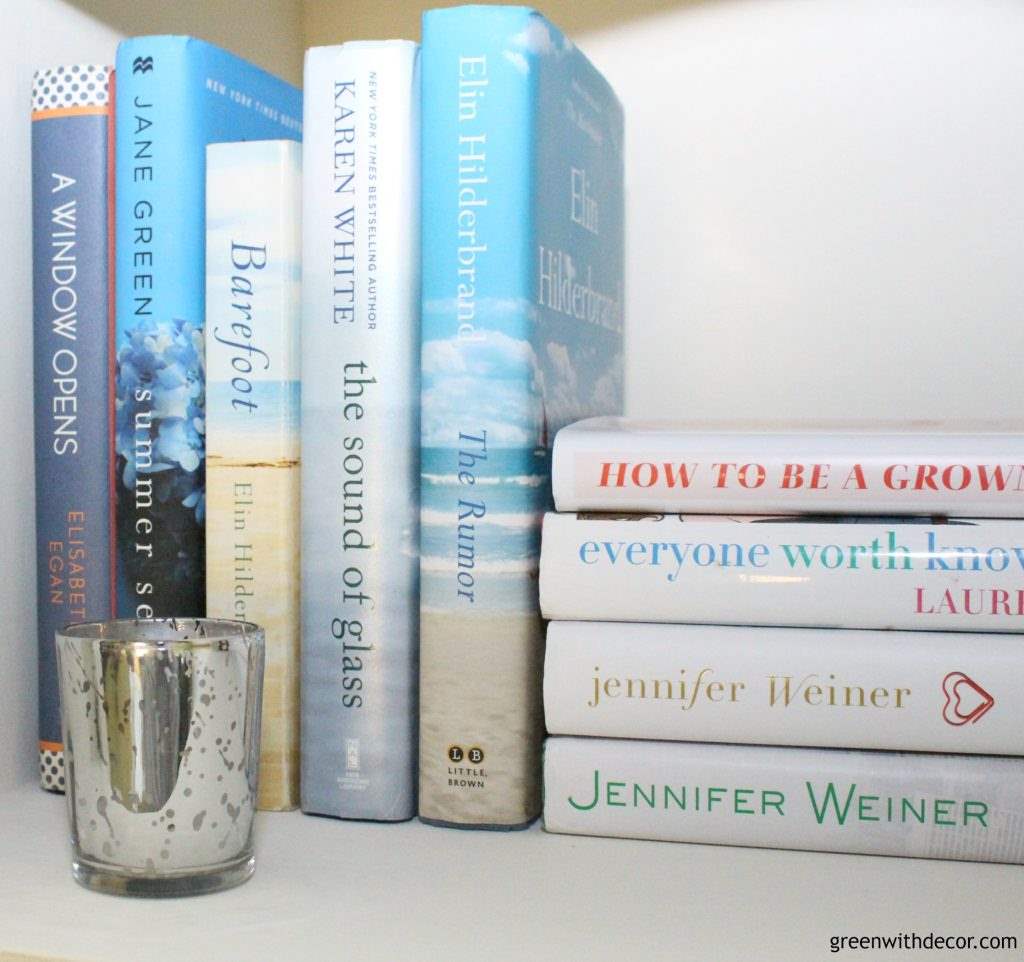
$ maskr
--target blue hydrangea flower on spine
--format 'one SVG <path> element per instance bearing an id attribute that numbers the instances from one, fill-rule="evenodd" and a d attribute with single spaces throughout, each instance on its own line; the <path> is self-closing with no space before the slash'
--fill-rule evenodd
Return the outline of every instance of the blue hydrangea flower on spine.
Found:
<path id="1" fill-rule="evenodd" d="M 205 508 L 205 477 L 202 469 L 205 451 L 205 377 L 203 328 L 189 321 L 145 319 L 128 332 L 118 351 L 118 395 L 116 399 L 116 448 L 119 486 L 134 492 L 139 475 L 150 475 L 153 482 L 153 520 L 170 522 L 159 526 L 169 533 L 176 531 L 175 519 L 185 510 L 193 515 L 193 523 L 203 525 Z M 153 448 L 146 450 L 147 439 Z"/>

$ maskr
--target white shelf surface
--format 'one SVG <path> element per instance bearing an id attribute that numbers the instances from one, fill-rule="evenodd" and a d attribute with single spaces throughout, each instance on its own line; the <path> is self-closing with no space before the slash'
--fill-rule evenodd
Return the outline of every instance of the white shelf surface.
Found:
<path id="1" fill-rule="evenodd" d="M 87 962 L 310 960 L 489 960 L 711 960 L 818 960 L 829 958 L 829 936 L 845 934 L 893 935 L 902 932 L 1017 936 L 1024 946 L 1024 868 L 1010 866 L 743 849 L 547 835 L 537 827 L 514 833 L 463 832 L 409 823 L 394 825 L 343 822 L 291 813 L 258 816 L 257 871 L 252 881 L 232 891 L 189 899 L 150 901 L 99 895 L 79 888 L 70 875 L 64 800 L 28 785 L 0 795 L 0 960 L 30 955 Z M 1019 958 L 1019 954 L 989 952 L 984 959 Z"/>

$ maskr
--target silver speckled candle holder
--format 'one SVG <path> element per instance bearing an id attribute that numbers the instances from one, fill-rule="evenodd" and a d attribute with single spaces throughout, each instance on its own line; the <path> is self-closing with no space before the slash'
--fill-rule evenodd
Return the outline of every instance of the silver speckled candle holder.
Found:
<path id="1" fill-rule="evenodd" d="M 257 787 L 265 633 L 256 624 L 214 619 L 158 619 L 143 621 L 121 620 L 72 625 L 56 634 L 74 878 L 86 887 L 110 893 L 146 896 L 190 895 L 220 890 L 244 882 L 254 872 L 253 827 Z"/>

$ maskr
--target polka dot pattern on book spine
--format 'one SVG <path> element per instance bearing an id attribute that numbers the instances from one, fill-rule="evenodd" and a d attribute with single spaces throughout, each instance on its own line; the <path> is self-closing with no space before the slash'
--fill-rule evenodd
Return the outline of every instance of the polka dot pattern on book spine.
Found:
<path id="1" fill-rule="evenodd" d="M 64 759 L 63 751 L 55 751 L 51 749 L 40 748 L 40 775 L 41 787 L 48 791 L 65 792 L 65 782 Z"/>
<path id="2" fill-rule="evenodd" d="M 112 69 L 106 65 L 77 64 L 38 70 L 33 77 L 32 108 L 34 112 L 72 108 L 106 106 L 109 101 L 109 76 Z"/>

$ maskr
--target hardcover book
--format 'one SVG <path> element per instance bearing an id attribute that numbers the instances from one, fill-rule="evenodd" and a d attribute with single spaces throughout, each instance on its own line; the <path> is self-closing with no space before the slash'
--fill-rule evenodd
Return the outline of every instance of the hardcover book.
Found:
<path id="1" fill-rule="evenodd" d="M 1024 692 L 1024 663 L 1017 635 L 689 625 L 553 622 L 548 626 L 544 682 L 545 719 L 549 733 L 652 739 L 1013 755 L 1020 751 Z"/>
<path id="2" fill-rule="evenodd" d="M 523 7 L 473 6 L 427 12 L 423 20 L 424 191 L 423 252 L 421 661 L 420 816 L 429 823 L 510 829 L 528 824 L 540 810 L 541 674 L 543 635 L 536 599 L 540 515 L 550 503 L 550 437 L 562 426 L 590 414 L 620 412 L 622 403 L 623 168 L 621 108 L 611 88 L 585 57 L 542 16 Z"/>
<path id="3" fill-rule="evenodd" d="M 675 515 L 633 516 L 550 514 L 545 517 L 540 580 L 541 608 L 549 619 L 962 631 L 1019 632 L 1024 630 L 1024 521 L 981 519 L 844 518 L 818 519 L 783 517 Z"/>
<path id="4" fill-rule="evenodd" d="M 734 513 L 949 514 L 967 517 L 1015 517 L 1024 513 L 1024 422 L 912 422 L 905 424 L 714 422 L 641 421 L 619 418 L 592 418 L 567 427 L 555 439 L 553 455 L 554 500 L 558 511 L 590 510 Z"/>
<path id="5" fill-rule="evenodd" d="M 339 817 L 396 821 L 415 815 L 416 693 L 418 642 L 418 395 L 420 250 L 419 243 L 419 47 L 412 42 L 356 42 L 308 50 L 305 62 L 305 155 L 303 194 L 303 435 L 302 554 L 303 558 L 302 747 L 302 810 Z"/>
<path id="6" fill-rule="evenodd" d="M 265 629 L 266 643 L 263 691 L 258 808 L 283 811 L 297 807 L 299 783 L 300 515 L 300 408 L 301 146 L 290 140 L 214 143 L 207 148 L 206 190 L 206 435 L 207 457 L 206 574 L 208 616 L 253 621 Z"/>
<path id="7" fill-rule="evenodd" d="M 107 66 L 78 64 L 41 70 L 34 75 L 32 97 L 33 305 L 38 647 L 39 657 L 39 746 L 41 787 L 62 792 L 65 785 L 54 632 L 69 623 L 109 618 L 113 601 L 111 432 L 112 412 L 109 371 L 112 353 L 113 315 L 112 291 L 113 71 Z"/>
<path id="8" fill-rule="evenodd" d="M 301 137 L 301 96 L 298 90 L 217 47 L 189 37 L 153 36 L 126 40 L 119 45 L 116 139 L 116 427 L 117 609 L 120 617 L 200 616 L 205 614 L 204 510 L 205 506 L 204 237 L 206 144 L 219 141 Z"/>
<path id="9" fill-rule="evenodd" d="M 1024 760 L 1016 758 L 722 745 L 595 738 L 554 737 L 546 742 L 544 772 L 544 828 L 550 832 L 760 847 L 1014 863 L 1024 863 Z"/>

